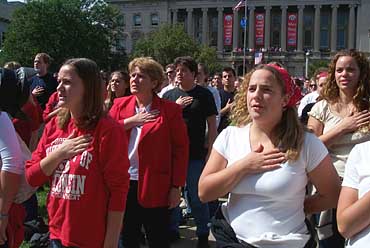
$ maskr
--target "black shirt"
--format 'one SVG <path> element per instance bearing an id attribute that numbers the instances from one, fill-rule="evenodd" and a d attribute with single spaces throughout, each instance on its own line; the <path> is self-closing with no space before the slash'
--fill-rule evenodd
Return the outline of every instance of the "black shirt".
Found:
<path id="1" fill-rule="evenodd" d="M 234 97 L 235 93 L 233 92 L 228 92 L 223 89 L 220 89 L 219 91 L 221 102 L 221 109 L 224 108 L 229 100 L 229 98 L 232 103 L 234 101 Z M 221 116 L 220 121 L 218 128 L 218 133 L 219 133 L 230 124 L 229 115 L 229 113 L 226 114 Z"/>
<path id="2" fill-rule="evenodd" d="M 177 87 L 165 93 L 163 96 L 164 99 L 168 99 L 172 101 L 176 101 L 180 96 L 189 96 L 193 97 L 193 101 L 190 105 L 186 106 L 183 110 L 183 117 L 187 126 L 187 129 L 190 143 L 189 152 L 189 158 L 192 160 L 205 159 L 207 152 L 206 148 L 204 147 L 205 139 L 206 121 L 208 117 L 213 115 L 217 115 L 217 111 L 216 107 L 212 93 L 208 90 L 200 86 L 196 85 L 194 88 L 188 91 L 184 91 Z"/>

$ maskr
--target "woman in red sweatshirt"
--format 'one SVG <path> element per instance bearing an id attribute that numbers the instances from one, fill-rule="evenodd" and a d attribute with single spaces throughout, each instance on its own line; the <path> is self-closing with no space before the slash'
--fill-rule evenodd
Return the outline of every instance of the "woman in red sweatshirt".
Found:
<path id="1" fill-rule="evenodd" d="M 51 247 L 63 247 L 116 248 L 121 227 L 129 183 L 128 170 L 127 140 L 124 129 L 112 119 L 106 116 L 103 109 L 103 97 L 100 77 L 97 65 L 91 60 L 82 58 L 68 60 L 61 68 L 58 75 L 58 84 L 59 105 L 62 109 L 57 115 L 47 123 L 39 144 L 26 166 L 26 176 L 29 183 L 34 186 L 43 184 L 49 180 L 50 184 L 47 206 L 49 217 L 49 223 Z M 115 151 L 118 147 L 120 152 Z"/>

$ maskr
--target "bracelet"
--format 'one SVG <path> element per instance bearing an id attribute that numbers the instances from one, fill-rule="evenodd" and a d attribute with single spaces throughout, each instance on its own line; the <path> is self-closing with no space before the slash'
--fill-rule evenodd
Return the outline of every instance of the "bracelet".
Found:
<path id="1" fill-rule="evenodd" d="M 0 220 L 3 219 L 5 219 L 9 217 L 9 215 L 7 214 L 0 214 Z"/>

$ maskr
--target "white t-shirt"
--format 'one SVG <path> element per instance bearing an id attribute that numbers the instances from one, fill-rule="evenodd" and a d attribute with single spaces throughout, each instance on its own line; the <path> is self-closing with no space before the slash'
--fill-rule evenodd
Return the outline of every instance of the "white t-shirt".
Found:
<path id="1" fill-rule="evenodd" d="M 329 153 L 323 144 L 314 134 L 306 133 L 302 150 L 297 161 L 287 162 L 281 165 L 281 168 L 271 171 L 247 176 L 240 181 L 230 193 L 227 201 L 222 207 L 223 214 L 232 227 L 236 234 L 237 238 L 258 247 L 269 248 L 296 248 L 303 247 L 310 237 L 305 224 L 304 204 L 305 194 L 305 187 L 308 181 L 307 173 L 313 170 L 324 158 Z M 250 125 L 241 128 L 233 126 L 228 127 L 220 133 L 212 147 L 221 154 L 228 162 L 227 166 L 231 166 L 238 160 L 244 157 L 251 152 L 249 135 Z"/>
<path id="2" fill-rule="evenodd" d="M 354 147 L 350 153 L 346 164 L 344 177 L 342 185 L 348 187 L 358 190 L 358 199 L 362 198 L 366 193 L 370 191 L 370 168 L 369 164 L 370 158 L 370 141 L 358 144 Z M 370 246 L 370 225 L 347 241 L 346 247 L 357 248 L 364 248 Z"/>
<path id="3" fill-rule="evenodd" d="M 24 173 L 24 162 L 20 146 L 17 137 L 14 127 L 7 113 L 2 111 L 0 114 L 0 166 L 1 170 L 9 172 L 20 175 Z"/>

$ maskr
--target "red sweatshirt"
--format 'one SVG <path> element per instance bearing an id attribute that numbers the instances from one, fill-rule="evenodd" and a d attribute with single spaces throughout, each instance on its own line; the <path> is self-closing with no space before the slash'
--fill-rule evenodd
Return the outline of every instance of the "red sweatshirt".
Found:
<path id="1" fill-rule="evenodd" d="M 50 239 L 60 239 L 64 246 L 85 247 L 90 248 L 103 247 L 108 211 L 124 211 L 129 183 L 128 167 L 127 142 L 124 129 L 110 117 L 104 117 L 98 123 L 94 130 L 87 131 L 78 129 L 71 120 L 63 131 L 57 125 L 57 118 L 53 118 L 46 126 L 38 147 L 32 155 L 32 159 L 26 162 L 26 179 L 33 186 L 44 184 L 48 179 L 50 182 L 50 190 L 47 205 L 49 219 Z M 77 135 L 90 134 L 94 137 L 91 144 L 83 153 L 61 163 L 50 177 L 46 176 L 41 169 L 39 162 L 55 149 L 71 134 L 73 130 L 77 130 Z"/>

